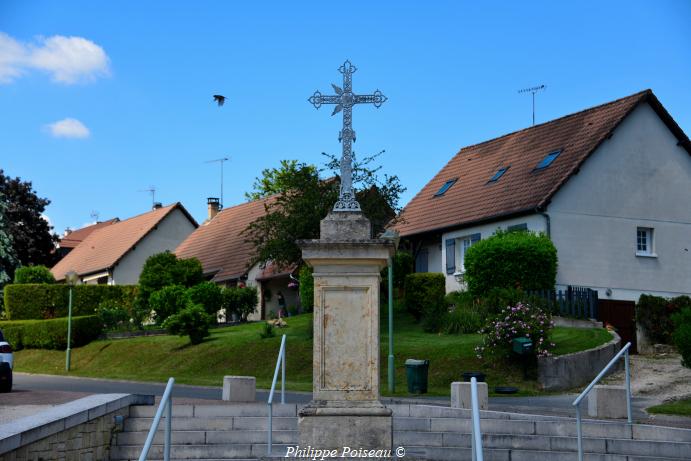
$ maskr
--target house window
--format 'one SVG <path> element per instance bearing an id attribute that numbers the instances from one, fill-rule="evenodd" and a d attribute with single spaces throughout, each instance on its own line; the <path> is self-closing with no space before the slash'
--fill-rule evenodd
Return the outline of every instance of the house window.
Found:
<path id="1" fill-rule="evenodd" d="M 456 244 L 455 267 L 455 272 L 464 273 L 465 271 L 465 256 L 469 248 L 480 240 L 480 234 L 478 233 L 455 239 Z"/>
<path id="2" fill-rule="evenodd" d="M 538 163 L 538 164 L 535 168 L 535 170 L 540 170 L 546 168 L 560 155 L 561 151 L 562 150 L 558 150 L 550 153 Z"/>
<path id="3" fill-rule="evenodd" d="M 525 231 L 528 231 L 527 223 L 519 223 L 521 224 L 511 225 L 506 228 L 508 232 Z"/>
<path id="4" fill-rule="evenodd" d="M 418 253 L 415 260 L 415 272 L 419 273 L 423 273 L 428 272 L 428 266 L 429 252 L 427 248 L 422 248 Z"/>
<path id="5" fill-rule="evenodd" d="M 638 256 L 655 256 L 654 249 L 653 228 L 637 227 L 636 254 Z"/>
<path id="6" fill-rule="evenodd" d="M 494 182 L 498 180 L 509 168 L 511 166 L 507 166 L 507 167 L 500 168 L 489 180 L 488 182 Z"/>
<path id="7" fill-rule="evenodd" d="M 442 196 L 444 195 L 449 188 L 453 186 L 458 179 L 459 178 L 455 178 L 445 182 L 441 187 L 434 195 L 435 197 Z"/>

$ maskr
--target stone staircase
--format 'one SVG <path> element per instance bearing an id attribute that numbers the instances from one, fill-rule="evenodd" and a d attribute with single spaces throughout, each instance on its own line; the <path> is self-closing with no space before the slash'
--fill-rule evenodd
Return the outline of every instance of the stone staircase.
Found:
<path id="1" fill-rule="evenodd" d="M 218 460 L 224 459 L 255 460 L 267 456 L 267 405 L 262 403 L 174 405 L 171 459 Z M 570 418 L 483 411 L 481 423 L 483 434 L 484 459 L 488 461 L 510 461 L 577 460 L 576 420 Z M 407 457 L 435 460 L 470 460 L 470 411 L 445 407 L 411 404 L 391 404 L 394 414 L 394 447 L 403 446 Z M 691 430 L 608 421 L 585 420 L 583 426 L 585 459 L 603 461 L 677 461 L 691 458 Z M 122 432 L 117 433 L 110 460 L 136 460 L 140 454 L 156 408 L 152 406 L 132 406 Z M 283 457 L 288 446 L 297 444 L 297 404 L 274 405 L 273 429 L 273 456 Z M 154 460 L 163 459 L 163 419 L 148 458 Z"/>

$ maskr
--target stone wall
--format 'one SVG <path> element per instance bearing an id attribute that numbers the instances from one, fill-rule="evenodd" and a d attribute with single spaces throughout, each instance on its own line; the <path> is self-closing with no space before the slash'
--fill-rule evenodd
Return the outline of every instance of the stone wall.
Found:
<path id="1" fill-rule="evenodd" d="M 538 358 L 538 384 L 542 389 L 552 391 L 571 389 L 589 384 L 616 354 L 621 348 L 621 339 L 615 332 L 611 332 L 613 339 L 605 344 L 588 350 L 560 356 L 542 357 Z M 621 359 L 611 370 L 611 373 L 624 367 Z"/>
<path id="2" fill-rule="evenodd" d="M 115 416 L 128 416 L 130 405 L 154 404 L 154 396 L 148 396 L 125 394 L 96 394 L 48 409 L 30 416 L 11 421 L 0 427 L 0 461 L 11 461 L 75 460 L 84 461 L 108 460 L 113 433 L 122 428 L 116 423 Z"/>
<path id="3" fill-rule="evenodd" d="M 2 461 L 40 461 L 55 460 L 96 461 L 109 459 L 109 452 L 114 433 L 118 430 L 118 426 L 115 422 L 115 415 L 126 417 L 129 413 L 129 406 L 81 424 L 30 443 L 10 452 L 0 456 Z"/>

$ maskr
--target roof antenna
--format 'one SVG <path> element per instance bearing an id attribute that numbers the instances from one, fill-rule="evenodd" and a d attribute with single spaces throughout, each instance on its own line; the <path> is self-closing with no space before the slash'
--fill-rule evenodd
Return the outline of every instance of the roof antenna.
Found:
<path id="1" fill-rule="evenodd" d="M 223 185 L 224 181 L 223 172 L 224 168 L 223 167 L 224 162 L 228 161 L 229 159 L 228 157 L 224 157 L 222 158 L 211 160 L 209 160 L 203 163 L 216 163 L 216 162 L 220 163 L 221 179 L 221 192 L 220 197 L 221 197 L 219 209 L 223 209 Z"/>
<path id="2" fill-rule="evenodd" d="M 100 213 L 96 210 L 92 210 L 90 214 L 91 219 L 96 223 L 98 223 Z"/>
<path id="3" fill-rule="evenodd" d="M 535 123 L 535 94 L 539 91 L 545 90 L 547 86 L 543 85 L 541 85 L 529 88 L 522 89 L 518 91 L 519 95 L 521 93 L 528 93 L 528 92 L 532 93 L 532 124 L 534 127 Z"/>
<path id="4" fill-rule="evenodd" d="M 147 192 L 151 194 L 152 200 L 152 210 L 154 206 L 156 202 L 155 203 L 155 199 L 156 187 L 152 185 L 147 189 L 143 189 L 138 191 L 141 192 Z"/>

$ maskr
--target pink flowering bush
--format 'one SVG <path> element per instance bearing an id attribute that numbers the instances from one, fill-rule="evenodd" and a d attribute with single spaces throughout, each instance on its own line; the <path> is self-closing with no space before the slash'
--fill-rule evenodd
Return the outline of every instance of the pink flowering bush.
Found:
<path id="1" fill-rule="evenodd" d="M 549 331 L 554 325 L 550 313 L 540 308 L 527 303 L 520 302 L 515 305 L 506 307 L 479 332 L 484 335 L 484 343 L 475 349 L 478 358 L 488 355 L 497 356 L 509 356 L 511 352 L 513 339 L 519 337 L 526 337 L 532 340 L 534 353 L 538 356 L 550 356 L 550 351 L 556 344 L 549 342 Z"/>

